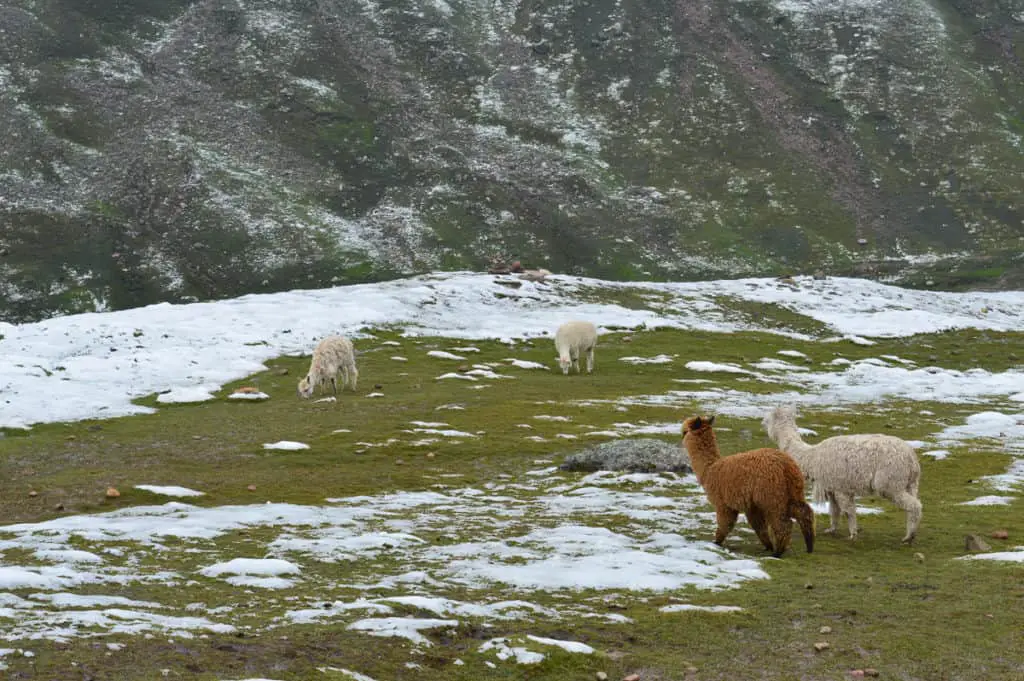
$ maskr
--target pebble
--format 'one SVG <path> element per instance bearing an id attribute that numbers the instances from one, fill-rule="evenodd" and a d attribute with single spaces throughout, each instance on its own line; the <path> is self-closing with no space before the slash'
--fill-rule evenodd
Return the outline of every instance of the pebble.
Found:
<path id="1" fill-rule="evenodd" d="M 30 490 L 28 494 L 29 497 L 34 497 L 38 496 L 38 492 L 34 490 Z"/>
<path id="2" fill-rule="evenodd" d="M 596 672 L 595 676 L 597 680 L 598 681 L 607 681 L 608 677 L 607 673 L 606 673 L 602 671 L 598 671 L 600 672 Z"/>
<path id="3" fill-rule="evenodd" d="M 865 668 L 864 671 L 865 676 L 872 677 L 878 677 L 880 674 L 878 670 L 873 668 Z"/>
<path id="4" fill-rule="evenodd" d="M 814 649 L 819 652 L 823 651 L 831 647 L 829 643 L 824 641 L 818 642 L 813 645 Z"/>
<path id="5" fill-rule="evenodd" d="M 630 674 L 622 679 L 622 681 L 639 681 L 640 679 L 640 675 L 638 674 Z"/>
<path id="6" fill-rule="evenodd" d="M 120 492 L 114 487 L 108 487 L 106 491 L 106 498 L 116 498 L 120 496 Z"/>
<path id="7" fill-rule="evenodd" d="M 991 533 L 991 537 L 997 539 L 1004 539 L 1002 540 L 1008 539 L 1008 531 L 1004 530 L 996 530 Z"/>
<path id="8" fill-rule="evenodd" d="M 820 635 L 821 634 L 827 634 L 832 633 L 832 628 L 829 626 L 822 626 L 819 630 Z"/>
<path id="9" fill-rule="evenodd" d="M 247 486 L 247 490 L 250 491 L 255 491 L 257 488 L 255 484 L 251 484 Z"/>
<path id="10" fill-rule="evenodd" d="M 432 459 L 436 457 L 436 454 L 433 452 L 427 452 L 425 456 L 429 459 Z"/>

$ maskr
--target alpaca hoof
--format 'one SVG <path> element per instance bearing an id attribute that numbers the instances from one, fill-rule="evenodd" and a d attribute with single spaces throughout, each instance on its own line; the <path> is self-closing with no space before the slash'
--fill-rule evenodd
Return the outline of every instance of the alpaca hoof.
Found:
<path id="1" fill-rule="evenodd" d="M 849 534 L 848 540 L 851 541 L 851 542 L 856 540 L 858 535 L 856 534 L 851 534 L 850 536 Z"/>
<path id="2" fill-rule="evenodd" d="M 916 537 L 916 535 L 911 535 L 904 537 L 901 541 L 901 543 L 908 545 L 914 544 L 913 543 Z"/>

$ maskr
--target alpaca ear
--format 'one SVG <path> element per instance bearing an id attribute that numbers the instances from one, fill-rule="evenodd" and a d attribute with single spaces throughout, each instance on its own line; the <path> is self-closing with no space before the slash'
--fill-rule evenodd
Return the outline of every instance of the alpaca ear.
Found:
<path id="1" fill-rule="evenodd" d="M 715 418 L 714 414 L 713 416 L 708 417 L 706 421 L 706 424 L 709 428 L 713 425 Z"/>
<path id="2" fill-rule="evenodd" d="M 699 430 L 702 426 L 702 419 L 699 415 L 693 419 L 693 420 L 690 426 L 690 431 Z"/>

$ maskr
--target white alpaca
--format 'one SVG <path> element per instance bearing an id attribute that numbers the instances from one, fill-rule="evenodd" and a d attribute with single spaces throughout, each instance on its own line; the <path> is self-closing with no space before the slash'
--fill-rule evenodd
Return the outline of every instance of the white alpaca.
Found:
<path id="1" fill-rule="evenodd" d="M 298 393 L 300 397 L 305 398 L 312 396 L 315 387 L 330 380 L 335 396 L 337 393 L 337 373 L 342 372 L 342 389 L 347 384 L 355 392 L 358 376 L 355 360 L 355 352 L 352 344 L 346 337 L 335 335 L 326 337 L 319 342 L 313 351 L 311 363 L 308 373 L 298 384 Z"/>
<path id="2" fill-rule="evenodd" d="M 769 437 L 796 460 L 807 478 L 814 482 L 814 496 L 816 501 L 828 500 L 831 523 L 828 533 L 835 534 L 842 513 L 848 517 L 850 539 L 856 539 L 857 531 L 855 496 L 875 493 L 886 498 L 906 512 L 906 535 L 902 541 L 909 544 L 914 540 L 922 515 L 922 506 L 918 498 L 920 464 L 913 448 L 898 437 L 880 434 L 845 435 L 828 438 L 815 445 L 804 443 L 795 423 L 796 413 L 792 406 L 774 408 L 763 419 L 762 424 Z"/>
<path id="3" fill-rule="evenodd" d="M 594 350 L 597 340 L 597 329 L 593 323 L 586 321 L 570 321 L 561 325 L 557 330 L 554 340 L 559 359 L 559 364 L 564 374 L 568 374 L 571 366 L 575 366 L 577 373 L 581 372 L 579 361 L 581 354 L 585 352 L 587 357 L 587 372 L 592 373 L 594 361 Z"/>

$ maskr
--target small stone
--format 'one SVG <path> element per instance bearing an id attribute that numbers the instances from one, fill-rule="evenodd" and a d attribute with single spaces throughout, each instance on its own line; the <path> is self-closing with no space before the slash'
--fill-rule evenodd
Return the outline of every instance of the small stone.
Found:
<path id="1" fill-rule="evenodd" d="M 917 552 L 914 554 L 914 558 L 917 562 L 922 563 L 925 561 L 925 556 L 923 553 Z"/>
<path id="2" fill-rule="evenodd" d="M 630 336 L 624 336 L 622 339 L 622 341 L 627 343 L 632 342 L 633 338 Z"/>
<path id="3" fill-rule="evenodd" d="M 832 628 L 829 626 L 822 626 L 819 630 L 820 635 L 821 634 L 829 634 L 832 632 Z"/>
<path id="4" fill-rule="evenodd" d="M 872 677 L 878 677 L 880 674 L 878 670 L 873 668 L 865 668 L 864 671 L 865 676 Z"/>
<path id="5" fill-rule="evenodd" d="M 849 672 L 850 676 L 854 678 L 864 678 L 865 674 L 864 670 L 858 669 L 854 669 Z"/>
<path id="6" fill-rule="evenodd" d="M 973 534 L 965 536 L 965 550 L 969 552 L 983 552 L 988 551 L 991 549 L 990 545 L 978 536 Z"/>
<path id="7" fill-rule="evenodd" d="M 381 384 L 375 384 L 374 387 L 375 390 L 381 390 L 383 389 L 383 385 Z"/>
<path id="8" fill-rule="evenodd" d="M 1008 539 L 1008 531 L 1004 530 L 996 530 L 991 533 L 992 538 L 1004 540 Z"/>
<path id="9" fill-rule="evenodd" d="M 812 583 L 808 582 L 804 584 L 804 588 L 808 590 L 810 590 L 814 588 L 814 586 Z"/>
<path id="10" fill-rule="evenodd" d="M 29 497 L 34 497 L 38 496 L 38 492 L 34 490 L 30 490 L 28 494 Z"/>
<path id="11" fill-rule="evenodd" d="M 68 435 L 65 439 L 68 441 L 73 441 L 77 439 L 78 438 L 74 435 Z"/>
<path id="12" fill-rule="evenodd" d="M 465 373 L 471 370 L 471 367 L 468 365 L 459 365 L 461 366 L 457 367 L 456 371 L 460 373 Z"/>
<path id="13" fill-rule="evenodd" d="M 282 367 L 277 369 L 273 372 L 275 375 L 284 376 L 289 374 L 289 369 L 287 368 Z"/>
<path id="14" fill-rule="evenodd" d="M 358 455 L 366 454 L 368 450 L 364 449 L 359 449 L 354 451 L 354 453 Z"/>
<path id="15" fill-rule="evenodd" d="M 404 465 L 404 460 L 400 458 L 394 460 L 395 465 Z"/>
<path id="16" fill-rule="evenodd" d="M 821 652 L 830 648 L 830 643 L 822 641 L 823 642 L 817 642 L 812 645 L 817 652 Z"/>
<path id="17" fill-rule="evenodd" d="M 120 492 L 114 487 L 108 487 L 106 491 L 106 498 L 116 498 L 120 496 Z"/>
<path id="18" fill-rule="evenodd" d="M 598 681 L 606 681 L 608 678 L 607 672 L 600 671 L 596 672 L 595 676 L 597 680 Z"/>
<path id="19" fill-rule="evenodd" d="M 63 503 L 57 503 L 54 510 L 61 511 L 65 510 L 65 507 Z"/>
<path id="20" fill-rule="evenodd" d="M 622 681 L 639 681 L 640 679 L 640 675 L 638 674 L 630 674 L 630 675 L 623 677 Z"/>
<path id="21" fill-rule="evenodd" d="M 425 458 L 432 459 L 436 457 L 436 456 L 435 452 L 427 452 L 425 456 L 427 457 Z"/>
<path id="22" fill-rule="evenodd" d="M 247 486 L 247 490 L 250 491 L 256 491 L 257 487 L 255 484 L 250 484 Z"/>
<path id="23" fill-rule="evenodd" d="M 197 435 L 193 435 L 192 438 L 194 440 L 201 440 L 202 438 L 202 436 Z"/>
<path id="24" fill-rule="evenodd" d="M 697 667 L 693 666 L 686 666 L 685 671 L 689 674 L 694 674 L 698 672 L 699 671 Z"/>

